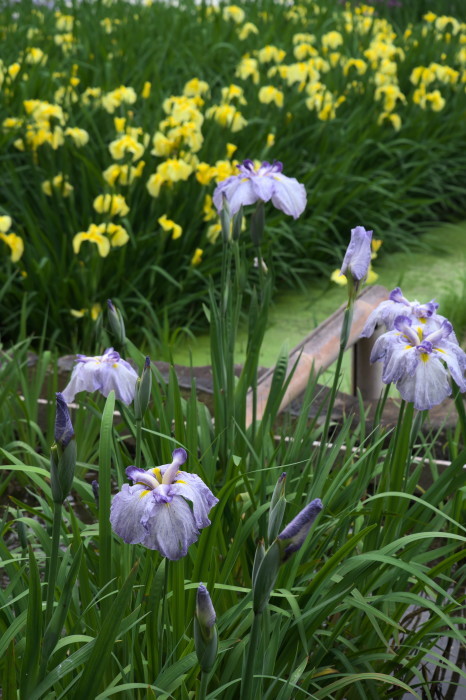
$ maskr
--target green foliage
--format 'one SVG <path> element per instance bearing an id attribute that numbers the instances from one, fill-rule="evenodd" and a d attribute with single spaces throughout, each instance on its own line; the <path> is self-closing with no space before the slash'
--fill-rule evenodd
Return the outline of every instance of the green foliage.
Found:
<path id="1" fill-rule="evenodd" d="M 442 638 L 465 644 L 463 628 L 466 539 L 464 516 L 466 480 L 464 438 L 458 440 L 449 467 L 440 472 L 433 454 L 439 436 L 423 431 L 423 416 L 415 416 L 411 405 L 402 405 L 396 430 L 386 430 L 377 419 L 371 432 L 349 415 L 337 430 L 323 414 L 310 422 L 306 415 L 316 393 L 315 379 L 308 384 L 298 420 L 285 416 L 277 428 L 277 412 L 288 380 L 280 354 L 264 419 L 247 422 L 248 390 L 257 387 L 257 367 L 271 290 L 269 279 L 260 280 L 251 299 L 254 322 L 249 328 L 249 355 L 240 378 L 235 377 L 233 352 L 245 282 L 252 273 L 237 241 L 226 246 L 220 291 L 211 286 L 209 312 L 215 399 L 215 421 L 193 391 L 181 392 L 174 370 L 165 383 L 154 368 L 150 405 L 139 432 L 132 408 L 116 403 L 114 396 L 84 399 L 72 413 L 79 455 L 72 493 L 57 520 L 49 483 L 47 447 L 53 440 L 53 396 L 41 363 L 34 379 L 23 383 L 26 406 L 42 388 L 50 401 L 41 423 L 50 427 L 45 435 L 31 423 L 21 427 L 25 440 L 17 440 L 8 426 L 2 427 L 2 457 L 6 485 L 16 485 L 2 523 L 0 550 L 5 570 L 5 588 L 0 594 L 0 661 L 5 689 L 29 700 L 50 700 L 61 697 L 188 698 L 189 694 L 233 700 L 237 698 L 392 698 L 405 691 L 416 697 L 433 696 L 433 682 L 424 667 L 453 670 L 463 680 L 466 672 L 435 650 Z M 138 453 L 139 441 L 142 467 L 168 463 L 173 448 L 183 444 L 190 454 L 186 469 L 200 476 L 220 500 L 210 513 L 211 522 L 183 559 L 173 562 L 162 559 L 158 552 L 123 543 L 109 528 L 110 498 L 126 479 L 124 471 Z M 280 566 L 270 601 L 261 614 L 253 616 L 252 575 L 258 540 L 267 540 L 270 503 L 279 476 L 286 470 L 286 524 L 313 498 L 322 498 L 324 508 L 301 549 Z M 217 616 L 219 651 L 211 673 L 202 677 L 194 649 L 192 621 L 196 591 L 202 581 L 210 591 Z M 12 363 L 18 370 L 4 398 L 14 406 L 16 388 L 25 368 Z M 145 357 L 127 340 L 126 351 L 142 370 Z M 48 596 L 54 555 L 58 558 L 52 596 Z M 91 480 L 99 480 L 99 503 L 94 502 Z M 50 617 L 43 603 L 51 597 L 53 610 Z M 421 471 L 431 486 L 420 488 Z"/>

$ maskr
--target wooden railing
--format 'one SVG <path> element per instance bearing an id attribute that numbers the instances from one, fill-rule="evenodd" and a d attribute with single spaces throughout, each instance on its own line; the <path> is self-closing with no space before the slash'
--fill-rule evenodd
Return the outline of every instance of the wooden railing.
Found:
<path id="1" fill-rule="evenodd" d="M 297 365 L 280 406 L 280 411 L 304 391 L 309 380 L 310 372 L 319 373 L 328 368 L 336 361 L 339 351 L 340 335 L 345 307 L 345 304 L 316 328 L 290 352 L 288 360 L 288 373 Z M 387 300 L 389 295 L 388 291 L 382 286 L 372 286 L 365 288 L 355 303 L 353 320 L 347 347 L 353 349 L 352 379 L 354 394 L 358 388 L 365 399 L 379 398 L 382 387 L 380 362 L 372 366 L 369 361 L 370 353 L 377 334 L 368 339 L 360 339 L 360 334 L 369 315 L 381 302 Z M 261 376 L 258 382 L 256 396 L 256 420 L 260 420 L 263 415 L 269 394 L 275 367 L 271 368 Z M 250 425 L 253 419 L 253 395 L 251 390 L 247 398 L 246 423 Z"/>

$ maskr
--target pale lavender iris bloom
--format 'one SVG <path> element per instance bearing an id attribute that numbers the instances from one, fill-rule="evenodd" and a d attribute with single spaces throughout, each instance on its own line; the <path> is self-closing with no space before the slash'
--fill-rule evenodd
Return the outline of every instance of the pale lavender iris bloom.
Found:
<path id="1" fill-rule="evenodd" d="M 387 331 L 393 330 L 395 319 L 401 315 L 412 318 L 414 322 L 425 324 L 428 319 L 434 319 L 439 328 L 446 318 L 436 313 L 439 305 L 433 300 L 423 305 L 416 300 L 411 302 L 404 297 L 400 288 L 397 287 L 390 292 L 389 300 L 383 302 L 369 315 L 360 337 L 370 337 L 373 333 L 376 326 L 381 324 L 385 325 Z M 456 342 L 456 337 L 453 332 L 450 340 Z"/>
<path id="2" fill-rule="evenodd" d="M 383 361 L 383 372 L 382 379 L 386 384 L 394 382 L 404 400 L 414 403 L 414 407 L 419 410 L 427 410 L 440 403 L 453 392 L 448 376 L 452 377 L 462 392 L 466 392 L 466 354 L 459 346 L 454 336 L 451 323 L 445 319 L 439 326 L 435 317 L 426 320 L 422 323 L 407 316 L 398 316 L 394 322 L 394 330 L 386 332 L 376 340 L 371 356 L 371 362 Z"/>
<path id="3" fill-rule="evenodd" d="M 296 517 L 290 522 L 278 536 L 277 540 L 284 540 L 286 544 L 284 551 L 283 561 L 285 561 L 295 552 L 299 550 L 304 542 L 309 531 L 313 523 L 323 508 L 322 501 L 317 498 L 312 501 L 300 511 Z"/>
<path id="4" fill-rule="evenodd" d="M 197 541 L 201 529 L 210 525 L 209 512 L 218 500 L 198 476 L 178 469 L 187 460 L 187 453 L 182 447 L 174 450 L 172 463 L 146 470 L 130 465 L 126 470 L 127 476 L 133 481 L 133 485 L 124 484 L 121 491 L 114 496 L 111 507 L 110 520 L 114 531 L 128 544 L 142 544 L 145 548 L 158 550 L 163 556 L 175 561 L 186 555 L 190 545 Z"/>
<path id="5" fill-rule="evenodd" d="M 64 400 L 68 403 L 72 402 L 76 394 L 82 391 L 94 392 L 99 390 L 106 398 L 113 389 L 117 399 L 128 405 L 133 401 L 135 392 L 136 383 L 138 376 L 136 372 L 127 361 L 123 360 L 113 348 L 108 348 L 102 356 L 93 356 L 77 355 L 76 362 L 69 383 L 62 393 Z"/>
<path id="6" fill-rule="evenodd" d="M 251 205 L 259 201 L 267 202 L 271 200 L 272 204 L 277 208 L 296 219 L 301 215 L 305 208 L 307 200 L 305 187 L 294 178 L 290 178 L 282 174 L 283 164 L 277 161 L 272 164 L 264 161 L 256 171 L 253 160 L 245 160 L 238 167 L 240 171 L 238 175 L 231 176 L 218 184 L 213 195 L 213 202 L 219 213 L 223 209 L 224 196 L 228 203 L 229 209 L 232 216 L 238 212 L 241 206 Z"/>
<path id="7" fill-rule="evenodd" d="M 359 282 L 364 279 L 367 275 L 371 259 L 371 243 L 373 231 L 366 231 L 363 226 L 358 226 L 351 230 L 351 239 L 344 257 L 340 274 L 347 277 L 351 275 L 355 282 Z"/>

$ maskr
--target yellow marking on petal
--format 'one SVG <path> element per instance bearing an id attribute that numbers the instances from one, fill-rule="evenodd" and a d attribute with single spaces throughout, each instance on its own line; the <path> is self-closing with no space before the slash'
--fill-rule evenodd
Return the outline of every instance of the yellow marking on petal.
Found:
<path id="1" fill-rule="evenodd" d="M 427 319 L 425 318 L 421 318 L 419 319 L 420 323 L 421 323 L 425 324 L 427 321 Z"/>
<path id="2" fill-rule="evenodd" d="M 183 484 L 188 485 L 186 484 L 188 483 L 183 480 L 177 480 L 173 483 L 178 484 Z"/>
<path id="3" fill-rule="evenodd" d="M 427 353 L 421 353 L 421 358 L 424 363 L 426 363 L 429 359 L 429 354 Z"/>
<path id="4" fill-rule="evenodd" d="M 405 350 L 412 349 L 413 346 L 409 344 L 405 346 Z"/>
<path id="5" fill-rule="evenodd" d="M 447 354 L 445 350 L 442 349 L 437 347 L 436 349 L 435 347 L 435 350 L 444 354 Z"/>
<path id="6" fill-rule="evenodd" d="M 423 331 L 422 327 L 418 326 L 416 330 L 417 330 L 419 336 L 421 341 L 423 340 Z"/>
<path id="7" fill-rule="evenodd" d="M 117 363 L 113 363 L 112 366 L 113 368 L 117 368 L 118 366 L 118 364 Z"/>
<path id="8" fill-rule="evenodd" d="M 161 471 L 159 467 L 157 467 L 153 469 L 152 470 L 156 478 L 159 483 L 162 483 L 162 478 Z"/>
<path id="9" fill-rule="evenodd" d="M 151 490 L 147 489 L 141 492 L 140 491 L 139 497 L 142 498 L 151 492 L 149 491 Z M 139 483 L 141 482 L 136 482 Z"/>

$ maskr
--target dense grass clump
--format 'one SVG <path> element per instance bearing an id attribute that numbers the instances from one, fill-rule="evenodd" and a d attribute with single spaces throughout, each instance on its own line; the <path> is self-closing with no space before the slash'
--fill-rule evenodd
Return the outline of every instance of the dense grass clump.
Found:
<path id="1" fill-rule="evenodd" d="M 437 2 L 435 15 L 424 2 L 362 4 L 306 1 L 293 5 L 267 1 L 215 7 L 183 1 L 178 8 L 159 2 L 130 5 L 121 1 L 49 6 L 23 2 L 1 6 L 0 119 L 0 213 L 1 261 L 0 310 L 6 337 L 16 339 L 19 329 L 46 335 L 58 343 L 91 348 L 105 298 L 117 295 L 132 312 L 129 322 L 136 338 L 143 340 L 142 327 L 163 338 L 205 322 L 202 309 L 208 275 L 218 276 L 220 267 L 219 224 L 210 198 L 216 183 L 236 172 L 236 164 L 246 158 L 283 161 L 286 175 L 302 180 L 308 191 L 307 213 L 297 223 L 270 211 L 266 256 L 274 266 L 278 283 L 295 284 L 315 273 L 327 274 L 338 260 L 350 226 L 362 223 L 384 241 L 384 253 L 407 247 L 430 221 L 464 217 L 464 176 L 466 31 L 462 3 Z"/>

